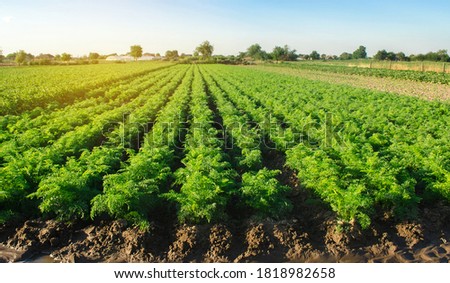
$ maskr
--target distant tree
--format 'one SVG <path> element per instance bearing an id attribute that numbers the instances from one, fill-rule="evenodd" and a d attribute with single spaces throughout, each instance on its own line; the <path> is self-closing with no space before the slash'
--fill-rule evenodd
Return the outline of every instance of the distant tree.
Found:
<path id="1" fill-rule="evenodd" d="M 367 56 L 366 47 L 362 46 L 359 46 L 359 48 L 353 52 L 352 57 L 354 59 L 363 59 L 367 58 Z"/>
<path id="2" fill-rule="evenodd" d="M 448 51 L 446 50 L 438 50 L 440 51 L 436 52 L 437 56 L 437 61 L 445 62 L 449 62 L 450 60 L 450 56 L 448 55 Z"/>
<path id="3" fill-rule="evenodd" d="M 53 59 L 54 59 L 54 56 L 50 54 L 42 54 L 42 53 L 35 57 L 35 59 L 37 59 L 39 64 L 42 65 L 49 65 L 51 64 Z"/>
<path id="4" fill-rule="evenodd" d="M 418 55 L 411 55 L 410 58 L 411 61 L 424 61 L 425 59 L 425 55 L 421 54 L 416 54 Z"/>
<path id="5" fill-rule="evenodd" d="M 274 60 L 279 61 L 292 61 L 296 60 L 299 56 L 300 55 L 296 54 L 296 50 L 295 49 L 291 50 L 288 45 L 283 46 L 285 47 L 276 46 L 273 50 L 271 54 L 271 56 Z"/>
<path id="6" fill-rule="evenodd" d="M 409 58 L 406 56 L 404 52 L 400 52 L 396 54 L 396 59 L 399 61 L 408 61 Z"/>
<path id="7" fill-rule="evenodd" d="M 320 54 L 316 51 L 315 50 L 310 54 L 310 58 L 313 60 L 320 60 Z"/>
<path id="8" fill-rule="evenodd" d="M 305 60 L 310 60 L 310 55 L 308 54 L 306 54 L 301 57 Z"/>
<path id="9" fill-rule="evenodd" d="M 386 56 L 386 60 L 392 61 L 396 61 L 397 59 L 396 54 L 393 52 L 388 52 Z"/>
<path id="10" fill-rule="evenodd" d="M 438 54 L 433 52 L 428 52 L 428 53 L 424 55 L 425 59 L 425 60 L 430 61 L 439 61 Z"/>
<path id="11" fill-rule="evenodd" d="M 376 60 L 381 60 L 379 61 L 386 60 L 388 54 L 386 50 L 383 49 L 383 50 L 378 51 L 374 56 L 373 58 Z"/>
<path id="12" fill-rule="evenodd" d="M 194 51 L 193 54 L 194 57 L 199 57 L 199 52 L 198 51 Z"/>
<path id="13" fill-rule="evenodd" d="M 161 57 L 160 53 L 156 53 L 155 57 L 156 56 L 157 57 Z"/>
<path id="14" fill-rule="evenodd" d="M 18 65 L 22 65 L 26 60 L 27 55 L 25 51 L 24 50 L 20 50 L 19 53 L 18 51 L 15 57 L 15 61 Z"/>
<path id="15" fill-rule="evenodd" d="M 62 55 L 61 53 L 61 60 L 67 63 L 72 59 L 72 56 L 71 55 L 67 53 L 63 53 Z"/>
<path id="16" fill-rule="evenodd" d="M 288 45 L 286 45 L 284 46 L 285 54 L 285 58 L 283 58 L 287 61 L 296 61 L 299 56 L 300 55 L 296 54 L 296 50 L 294 49 L 291 50 Z"/>
<path id="17" fill-rule="evenodd" d="M 347 52 L 343 52 L 339 57 L 340 60 L 348 60 L 352 59 L 352 54 L 351 54 Z"/>
<path id="18" fill-rule="evenodd" d="M 142 47 L 139 45 L 134 45 L 130 47 L 130 54 L 135 60 L 136 62 L 138 58 L 142 57 L 143 51 Z"/>
<path id="19" fill-rule="evenodd" d="M 3 55 L 3 50 L 0 49 L 0 63 L 2 63 L 4 58 L 5 58 Z"/>
<path id="20" fill-rule="evenodd" d="M 26 56 L 26 60 L 27 62 L 31 61 L 36 57 L 30 53 L 27 53 Z"/>
<path id="21" fill-rule="evenodd" d="M 214 48 L 210 43 L 209 41 L 205 41 L 199 45 L 196 49 L 196 53 L 197 52 L 202 55 L 203 58 L 205 59 L 211 57 L 213 53 L 214 49 Z"/>
<path id="22" fill-rule="evenodd" d="M 278 61 L 282 60 L 285 54 L 285 49 L 279 46 L 275 46 L 271 54 L 272 58 L 277 61 Z"/>
<path id="23" fill-rule="evenodd" d="M 239 52 L 239 53 L 236 58 L 238 59 L 236 60 L 243 61 L 244 59 L 247 55 L 247 53 L 245 52 Z"/>
<path id="24" fill-rule="evenodd" d="M 429 52 L 426 54 L 422 54 L 410 55 L 409 59 L 412 61 L 431 61 L 450 62 L 450 57 L 448 54 L 447 50 L 440 50 L 436 52 Z"/>
<path id="25" fill-rule="evenodd" d="M 89 59 L 92 60 L 98 60 L 100 58 L 100 54 L 98 53 L 92 52 L 94 53 L 90 52 L 92 53 L 89 53 Z"/>
<path id="26" fill-rule="evenodd" d="M 179 57 L 178 52 L 177 50 L 167 50 L 165 54 L 165 57 L 170 60 L 175 60 Z"/>
<path id="27" fill-rule="evenodd" d="M 321 54 L 320 58 L 321 56 L 321 60 L 326 60 L 327 59 L 327 55 L 325 54 Z"/>
<path id="28" fill-rule="evenodd" d="M 17 52 L 13 52 L 15 53 L 11 53 L 7 55 L 6 56 L 5 58 L 9 61 L 14 61 L 17 55 Z"/>
<path id="29" fill-rule="evenodd" d="M 267 53 L 263 50 L 259 44 L 254 44 L 247 48 L 247 50 L 246 55 L 254 59 L 255 60 L 266 60 L 268 57 Z"/>
<path id="30" fill-rule="evenodd" d="M 55 59 L 53 58 L 56 57 L 51 54 L 46 54 L 40 53 L 39 55 L 34 58 L 37 59 Z"/>

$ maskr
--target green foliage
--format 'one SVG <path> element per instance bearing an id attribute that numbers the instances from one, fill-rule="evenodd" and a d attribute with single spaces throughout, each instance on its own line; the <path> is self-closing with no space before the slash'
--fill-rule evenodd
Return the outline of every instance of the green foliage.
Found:
<path id="1" fill-rule="evenodd" d="M 447 50 L 440 50 L 436 52 L 428 52 L 427 54 L 423 54 L 411 55 L 410 58 L 411 61 L 426 61 L 445 62 L 450 62 L 450 57 Z"/>
<path id="2" fill-rule="evenodd" d="M 71 54 L 66 53 L 62 53 L 61 56 L 61 60 L 65 62 L 67 62 L 71 60 L 72 58 Z"/>
<path id="3" fill-rule="evenodd" d="M 74 87 L 80 80 L 71 78 L 66 86 L 42 83 L 47 92 L 34 88 L 36 73 L 24 68 L 13 68 L 15 72 L 2 70 L 13 83 L 2 76 L 1 110 L 36 99 L 36 107 L 22 108 L 14 115 L 1 115 L 0 123 L 0 224 L 21 217 L 37 217 L 44 214 L 71 221 L 106 214 L 114 218 L 123 218 L 143 229 L 149 229 L 149 220 L 160 215 L 170 200 L 177 204 L 179 221 L 199 223 L 227 220 L 227 209 L 245 206 L 256 216 L 279 218 L 289 212 L 288 189 L 277 181 L 278 171 L 264 168 L 262 149 L 275 145 L 278 154 L 286 157 L 286 166 L 295 171 L 301 188 L 308 189 L 328 205 L 343 223 L 356 223 L 366 229 L 379 212 L 400 219 L 416 218 L 423 202 L 450 201 L 450 158 L 449 127 L 450 107 L 447 103 L 424 101 L 412 98 L 307 80 L 249 69 L 221 65 L 177 66 L 155 71 L 156 66 L 141 68 L 142 63 L 116 67 L 106 67 L 109 71 L 136 67 L 125 76 L 113 77 L 104 74 L 78 88 Z M 367 70 L 313 64 L 288 64 L 293 68 L 307 68 L 336 72 L 397 77 L 424 81 L 431 80 L 447 83 L 448 76 L 427 73 Z M 28 93 L 16 74 L 20 69 L 30 81 L 30 98 L 22 98 Z M 99 70 L 88 66 L 86 74 Z M 233 149 L 224 149 L 232 141 Z M 52 72 L 59 80 L 64 77 Z M 187 121 L 190 129 L 183 129 Z"/>
<path id="4" fill-rule="evenodd" d="M 15 57 L 15 61 L 18 65 L 22 65 L 25 61 L 26 59 L 26 55 L 25 51 L 21 50 L 18 52 L 17 53 Z"/>
<path id="5" fill-rule="evenodd" d="M 310 58 L 313 60 L 320 60 L 320 54 L 316 51 L 315 50 L 310 54 Z"/>
<path id="6" fill-rule="evenodd" d="M 263 130 L 267 119 L 263 113 L 271 112 L 273 115 L 269 130 L 262 133 L 268 135 L 278 149 L 286 152 L 287 161 L 286 165 L 297 172 L 298 179 L 302 186 L 315 192 L 345 222 L 358 222 L 362 227 L 367 228 L 375 214 L 375 210 L 392 215 L 399 219 L 410 219 L 416 217 L 418 206 L 423 198 L 430 200 L 444 199 L 448 201 L 449 152 L 447 122 L 450 110 L 446 103 L 424 101 L 388 94 L 290 78 L 282 75 L 265 73 L 249 69 L 239 70 L 224 66 L 207 66 L 209 70 L 234 103 L 251 115 Z M 282 128 L 280 118 L 285 123 Z"/>
<path id="7" fill-rule="evenodd" d="M 210 43 L 209 41 L 205 41 L 199 45 L 196 49 L 197 54 L 199 54 L 201 55 L 203 59 L 207 59 L 211 57 L 213 53 L 214 49 L 214 48 Z"/>
<path id="8" fill-rule="evenodd" d="M 166 164 L 170 163 L 172 153 L 166 148 L 154 149 L 150 152 L 141 153 L 132 159 L 132 163 L 123 172 L 106 176 L 104 182 L 104 193 L 92 199 L 92 204 L 91 217 L 93 218 L 104 213 L 116 218 L 124 218 L 134 223 L 146 221 L 148 212 L 160 202 L 158 196 L 160 192 L 159 186 L 163 184 L 171 174 L 170 168 Z"/>
<path id="9" fill-rule="evenodd" d="M 214 222 L 225 219 L 226 215 L 225 209 L 230 197 L 232 188 L 234 184 L 235 171 L 230 169 L 230 164 L 224 160 L 224 155 L 221 149 L 222 143 L 217 138 L 218 130 L 212 127 L 213 113 L 208 106 L 207 96 L 205 92 L 205 86 L 198 69 L 196 69 L 192 87 L 192 100 L 190 110 L 192 117 L 190 130 L 186 138 L 185 147 L 186 155 L 182 162 L 185 166 L 179 169 L 175 172 L 176 182 L 181 187 L 179 192 L 172 191 L 164 195 L 169 199 L 177 202 L 179 207 L 178 215 L 179 221 L 196 223 L 209 222 Z"/>
<path id="10" fill-rule="evenodd" d="M 119 172 L 104 177 L 104 193 L 96 196 L 92 201 L 91 217 L 93 218 L 102 214 L 107 214 L 115 218 L 124 218 L 134 224 L 142 227 L 147 226 L 151 212 L 161 208 L 162 202 L 160 195 L 165 192 L 163 188 L 168 186 L 168 180 L 172 175 L 171 166 L 174 162 L 173 150 L 176 145 L 177 135 L 182 126 L 190 86 L 192 79 L 192 72 L 188 72 L 181 83 L 180 87 L 175 91 L 171 100 L 158 116 L 157 121 L 152 130 L 147 136 L 141 149 L 136 155 L 131 156 L 128 164 Z M 177 80 L 173 80 L 175 84 L 160 93 L 161 98 L 167 97 L 176 85 Z"/>
<path id="11" fill-rule="evenodd" d="M 46 66 L 38 66 L 27 68 L 0 68 L 0 86 L 2 86 L 0 93 L 0 116 L 9 114 L 14 115 L 18 115 L 26 111 L 30 111 L 39 107 L 44 108 L 49 108 L 49 113 L 54 110 L 91 97 L 92 91 L 99 89 L 104 89 L 115 87 L 119 84 L 130 83 L 131 79 L 135 78 L 164 67 L 170 66 L 170 63 L 164 62 L 147 62 L 143 64 L 121 65 L 110 64 L 106 64 L 83 66 L 63 66 L 56 68 L 49 68 Z"/>
<path id="12" fill-rule="evenodd" d="M 246 204 L 253 209 L 255 215 L 262 217 L 268 217 L 279 218 L 286 215 L 290 210 L 292 206 L 290 202 L 286 197 L 286 193 L 291 189 L 286 186 L 282 186 L 275 177 L 282 172 L 275 170 L 268 170 L 266 167 L 256 172 L 247 172 L 242 175 L 242 184 L 241 191 Z"/>
<path id="13" fill-rule="evenodd" d="M 136 60 L 141 57 L 142 57 L 143 51 L 142 47 L 139 45 L 134 45 L 130 47 L 130 55 Z"/>
<path id="14" fill-rule="evenodd" d="M 180 193 L 171 192 L 165 195 L 170 199 L 179 203 L 180 207 L 178 217 L 181 222 L 186 222 L 201 223 L 205 221 L 209 223 L 226 219 L 225 208 L 227 204 L 229 196 L 229 190 L 234 184 L 233 180 L 234 176 L 234 172 L 229 169 L 229 163 L 222 161 L 221 149 L 200 146 L 190 149 L 184 161 L 185 167 L 177 170 L 175 175 L 177 184 L 181 185 Z"/>
<path id="15" fill-rule="evenodd" d="M 42 212 L 56 215 L 58 219 L 65 221 L 76 219 L 85 219 L 89 216 L 90 206 L 90 201 L 95 195 L 99 194 L 102 183 L 102 176 L 115 171 L 120 167 L 121 151 L 116 149 L 102 148 L 95 148 L 92 152 L 84 151 L 78 160 L 70 158 L 63 168 L 57 169 L 39 184 L 39 189 L 29 196 L 41 199 L 39 207 Z"/>
<path id="16" fill-rule="evenodd" d="M 89 52 L 89 60 L 98 60 L 100 58 L 100 54 L 95 52 L 91 52 L 90 54 Z"/>
<path id="17" fill-rule="evenodd" d="M 296 55 L 296 50 L 290 50 L 290 49 L 286 44 L 284 47 L 276 46 L 273 50 L 271 54 L 272 58 L 277 61 L 295 61 L 298 57 L 297 53 Z"/>
<path id="18" fill-rule="evenodd" d="M 166 59 L 170 60 L 174 60 L 178 59 L 179 55 L 177 50 L 167 50 L 165 54 Z"/>
<path id="19" fill-rule="evenodd" d="M 209 74 L 204 73 L 204 78 L 214 99 L 227 131 L 233 139 L 232 144 L 240 150 L 239 162 L 238 166 L 247 172 L 242 175 L 242 183 L 237 194 L 247 206 L 251 209 L 252 213 L 260 217 L 272 217 L 276 218 L 286 214 L 291 209 L 291 204 L 286 197 L 289 188 L 281 185 L 275 177 L 281 172 L 277 171 L 271 171 L 266 168 L 259 170 L 262 166 L 262 154 L 260 148 L 260 142 L 259 133 L 247 123 L 249 119 L 245 114 L 237 110 L 227 96 L 233 96 L 233 92 L 225 86 L 223 91 Z"/>
<path id="20" fill-rule="evenodd" d="M 339 57 L 340 60 L 348 60 L 352 59 L 352 54 L 345 52 L 343 52 Z"/>
<path id="21" fill-rule="evenodd" d="M 7 153 L 2 157 L 5 161 L 4 166 L 0 168 L 1 176 L 0 183 L 6 198 L 0 199 L 0 203 L 4 209 L 11 209 L 29 215 L 34 211 L 35 202 L 26 200 L 26 196 L 36 191 L 39 186 L 43 187 L 40 193 L 34 196 L 43 201 L 41 209 L 47 212 L 52 212 L 62 219 L 85 217 L 89 211 L 89 202 L 93 195 L 87 194 L 79 197 L 83 199 L 78 202 L 76 193 L 68 192 L 77 190 L 84 193 L 94 183 L 97 190 L 101 190 L 101 180 L 103 175 L 111 173 L 118 169 L 113 160 L 118 163 L 122 157 L 124 143 L 130 141 L 140 132 L 134 127 L 124 127 L 118 122 L 124 118 L 122 114 L 136 110 L 129 123 L 141 122 L 149 117 L 149 112 L 157 113 L 159 107 L 157 103 L 163 103 L 167 94 L 161 86 L 166 85 L 165 91 L 169 91 L 178 83 L 166 84 L 173 77 L 162 71 L 163 81 L 156 76 L 157 83 L 143 92 L 131 88 L 118 95 L 128 99 L 140 95 L 140 96 L 128 103 L 118 102 L 119 106 L 103 109 L 103 113 L 96 116 L 96 120 L 86 124 L 65 129 L 69 131 L 53 141 L 49 141 L 45 126 L 39 131 L 24 132 L 24 138 L 17 134 L 18 139 L 2 143 L 2 147 Z M 86 162 L 91 158 L 95 159 L 103 154 L 109 157 L 109 148 L 118 154 L 111 160 L 105 160 L 112 171 L 104 170 L 95 171 L 90 169 Z M 96 154 L 95 150 L 91 153 L 86 153 L 96 147 L 106 135 L 108 139 L 107 146 L 99 149 L 101 153 Z M 160 99 L 149 100 L 148 97 L 161 90 Z M 184 67 L 172 69 L 174 73 L 179 73 L 179 80 L 182 75 L 182 71 Z M 58 195 L 58 202 L 53 206 L 52 201 L 54 195 Z M 113 132 L 106 133 L 105 128 L 113 126 Z M 27 141 L 26 137 L 34 137 L 33 142 Z M 66 166 L 64 166 L 67 157 L 73 157 L 68 159 Z M 58 209 L 63 206 L 70 210 Z M 62 125 L 67 126 L 68 119 Z M 75 176 L 80 176 L 75 180 L 71 180 Z M 75 202 L 74 206 L 70 205 L 71 201 Z M 77 160 L 80 155 L 84 159 Z M 51 181 L 45 181 L 48 176 Z M 145 83 L 142 87 L 149 87 Z M 152 81 L 148 84 L 152 86 Z"/>
<path id="22" fill-rule="evenodd" d="M 290 63 L 283 66 L 285 66 L 296 69 L 302 69 L 343 74 L 359 75 L 364 76 L 385 77 L 392 78 L 415 81 L 427 82 L 445 84 L 450 84 L 450 75 L 448 74 L 432 72 L 425 72 L 405 70 L 393 70 L 385 69 L 365 68 L 342 66 L 335 65 L 321 64 Z M 377 54 L 374 58 L 374 59 L 378 58 Z M 387 52 L 385 56 L 388 56 Z"/>
<path id="23" fill-rule="evenodd" d="M 0 225 L 2 225 L 6 223 L 12 219 L 13 219 L 15 215 L 13 211 L 11 210 L 0 210 Z"/>
<path id="24" fill-rule="evenodd" d="M 255 60 L 264 60 L 268 59 L 268 54 L 263 50 L 259 44 L 254 44 L 249 47 L 248 48 L 246 52 L 246 56 L 248 56 Z"/>
<path id="25" fill-rule="evenodd" d="M 367 56 L 366 47 L 362 46 L 359 46 L 359 48 L 353 52 L 352 57 L 354 59 L 363 59 L 367 58 Z"/>

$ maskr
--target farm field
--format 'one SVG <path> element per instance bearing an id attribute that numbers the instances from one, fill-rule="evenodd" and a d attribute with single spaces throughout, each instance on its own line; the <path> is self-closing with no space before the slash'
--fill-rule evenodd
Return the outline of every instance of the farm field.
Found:
<path id="1" fill-rule="evenodd" d="M 427 72 L 446 73 L 450 73 L 450 67 L 448 63 L 442 62 L 420 61 L 388 61 L 384 60 L 364 59 L 355 59 L 351 60 L 339 60 L 320 62 L 319 64 L 323 65 L 340 66 L 354 68 L 352 67 L 375 69 L 404 70 L 402 71 L 422 71 Z M 316 65 L 318 62 L 312 62 L 304 61 L 299 64 L 307 64 Z"/>
<path id="2" fill-rule="evenodd" d="M 398 71 L 387 70 L 386 74 L 384 70 L 379 69 L 374 72 L 371 68 L 366 72 L 359 72 L 358 68 L 338 67 L 332 66 L 331 69 L 327 63 L 322 64 L 318 63 L 314 65 L 308 63 L 302 64 L 285 64 L 281 65 L 273 64 L 258 65 L 248 66 L 248 68 L 294 76 L 312 80 L 336 84 L 340 84 L 358 88 L 362 88 L 384 92 L 388 92 L 430 100 L 440 100 L 442 101 L 450 99 L 450 87 L 448 84 L 436 83 L 420 80 L 420 75 L 415 75 L 407 79 L 403 74 L 397 75 Z M 432 74 L 432 76 L 443 77 L 442 81 L 449 79 L 442 74 Z"/>
<path id="3" fill-rule="evenodd" d="M 15 68 L 0 69 L 0 215 L 1 241 L 7 249 L 23 250 L 18 258 L 47 250 L 60 261 L 164 261 L 175 262 L 198 261 L 357 261 L 419 261 L 436 262 L 449 260 L 450 140 L 450 108 L 445 95 L 424 99 L 374 90 L 358 85 L 347 85 L 293 72 L 291 67 L 250 67 L 200 64 L 196 65 L 151 62 L 86 66 Z M 449 75 L 411 75 L 398 71 L 390 71 L 380 79 L 397 79 L 399 84 L 413 82 L 447 88 Z"/>

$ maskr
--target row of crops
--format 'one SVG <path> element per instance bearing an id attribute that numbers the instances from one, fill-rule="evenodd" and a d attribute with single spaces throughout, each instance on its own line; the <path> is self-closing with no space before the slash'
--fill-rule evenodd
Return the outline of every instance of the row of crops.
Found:
<path id="1" fill-rule="evenodd" d="M 172 65 L 166 62 L 152 62 L 148 63 L 134 64 L 132 68 L 126 64 L 107 64 L 83 66 L 45 66 L 29 68 L 0 68 L 0 115 L 11 114 L 18 114 L 24 111 L 35 109 L 35 114 L 39 114 L 43 112 L 47 109 L 52 110 L 56 108 L 70 104 L 76 100 L 81 99 L 94 97 L 108 89 L 112 84 L 119 85 L 125 85 L 136 77 L 158 69 Z"/>
<path id="2" fill-rule="evenodd" d="M 344 66 L 323 64 L 301 63 L 285 63 L 281 65 L 272 65 L 270 66 L 287 67 L 302 70 L 307 70 L 352 75 L 370 76 L 384 78 L 393 78 L 397 79 L 424 82 L 444 84 L 450 84 L 450 74 L 445 73 L 412 71 L 410 70 L 396 70 L 372 68 L 367 68 Z"/>
<path id="3" fill-rule="evenodd" d="M 273 150 L 286 159 L 284 169 L 294 170 L 302 190 L 308 190 L 323 201 L 343 222 L 356 222 L 367 228 L 375 217 L 387 213 L 399 219 L 416 217 L 421 205 L 450 200 L 450 145 L 449 138 L 450 106 L 444 103 L 423 101 L 412 98 L 307 80 L 232 66 L 214 65 L 179 65 L 162 68 L 155 65 L 155 69 L 126 79 L 126 83 L 113 83 L 66 106 L 37 114 L 33 110 L 17 115 L 3 115 L 0 132 L 0 222 L 20 217 L 34 217 L 42 214 L 63 220 L 92 219 L 100 217 L 124 218 L 143 227 L 161 215 L 161 211 L 169 213 L 175 211 L 180 222 L 198 223 L 225 221 L 240 211 L 240 217 L 265 217 L 280 218 L 288 216 L 295 203 L 290 187 L 286 186 L 280 170 L 273 170 L 266 153 Z"/>

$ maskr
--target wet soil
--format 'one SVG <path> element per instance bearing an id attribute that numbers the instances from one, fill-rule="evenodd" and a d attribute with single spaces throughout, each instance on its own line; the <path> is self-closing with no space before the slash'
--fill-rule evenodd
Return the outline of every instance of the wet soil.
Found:
<path id="1" fill-rule="evenodd" d="M 125 221 L 106 221 L 76 226 L 63 224 L 53 220 L 30 220 L 14 227 L 0 227 L 0 262 L 50 262 L 52 258 L 57 262 L 450 262 L 450 207 L 443 204 L 437 204 L 432 208 L 423 208 L 418 221 L 397 223 L 389 219 L 378 219 L 368 230 L 362 230 L 355 226 L 339 226 L 333 214 L 325 210 L 304 208 L 303 213 L 295 210 L 296 217 L 277 221 L 269 219 L 257 221 L 249 219 L 237 222 L 201 225 L 171 224 L 154 222 L 147 232 L 131 226 Z"/>

